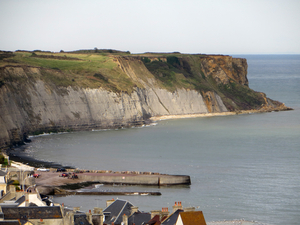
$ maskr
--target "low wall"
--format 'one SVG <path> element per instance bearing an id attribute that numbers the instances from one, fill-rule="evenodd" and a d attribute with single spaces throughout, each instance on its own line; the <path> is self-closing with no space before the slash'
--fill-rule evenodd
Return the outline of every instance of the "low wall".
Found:
<path id="1" fill-rule="evenodd" d="M 78 174 L 80 181 L 83 182 L 91 181 L 96 182 L 107 184 L 125 184 L 146 185 L 153 185 L 157 186 L 172 185 L 178 185 L 183 184 L 190 185 L 191 183 L 190 176 L 184 175 L 124 175 L 120 174 L 116 175 L 115 174 L 111 175 L 100 175 Z"/>

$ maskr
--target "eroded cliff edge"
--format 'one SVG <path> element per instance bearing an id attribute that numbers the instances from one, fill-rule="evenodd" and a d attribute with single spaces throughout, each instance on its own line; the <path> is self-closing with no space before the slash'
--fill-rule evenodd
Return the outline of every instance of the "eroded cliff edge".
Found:
<path id="1" fill-rule="evenodd" d="M 234 58 L 230 56 L 204 55 L 162 54 L 144 54 L 140 55 L 99 53 L 89 54 L 67 53 L 21 52 L 1 52 L 0 56 L 0 149 L 26 142 L 27 135 L 45 132 L 115 128 L 142 125 L 152 116 L 209 113 L 246 110 L 259 110 L 264 111 L 289 109 L 282 103 L 266 98 L 265 94 L 253 91 L 248 87 L 247 72 L 247 63 L 245 59 Z"/>

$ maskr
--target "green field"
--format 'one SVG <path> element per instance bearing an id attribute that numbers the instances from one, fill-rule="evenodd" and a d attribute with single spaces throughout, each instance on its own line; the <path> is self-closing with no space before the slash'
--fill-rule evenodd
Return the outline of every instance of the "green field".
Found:
<path id="1" fill-rule="evenodd" d="M 14 52 L 13 56 L 11 57 L 0 60 L 0 66 L 12 65 L 37 67 L 41 68 L 41 72 L 42 74 L 41 79 L 53 82 L 56 86 L 75 86 L 82 87 L 99 88 L 101 87 L 108 90 L 112 90 L 118 92 L 122 91 L 131 92 L 136 85 L 132 81 L 126 74 L 121 71 L 113 55 L 105 54 L 99 54 L 61 53 L 35 52 L 27 52 L 21 51 L 19 52 Z"/>

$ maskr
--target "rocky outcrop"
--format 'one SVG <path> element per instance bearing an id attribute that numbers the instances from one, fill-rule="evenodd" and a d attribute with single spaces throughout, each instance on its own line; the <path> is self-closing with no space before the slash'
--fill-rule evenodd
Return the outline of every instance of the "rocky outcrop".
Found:
<path id="1" fill-rule="evenodd" d="M 107 128 L 114 128 L 144 125 L 150 117 L 155 116 L 223 112 L 236 110 L 243 106 L 240 102 L 233 102 L 233 91 L 236 83 L 245 87 L 249 92 L 247 76 L 247 64 L 245 59 L 235 59 L 229 56 L 208 56 L 196 55 L 171 58 L 155 56 L 151 58 L 150 63 L 157 61 L 165 68 L 172 70 L 168 75 L 184 76 L 192 81 L 196 80 L 199 83 L 193 83 L 194 89 L 174 85 L 172 91 L 164 86 L 165 71 L 150 70 L 149 64 L 143 63 L 140 56 L 136 57 L 130 56 L 113 56 L 113 60 L 117 63 L 119 70 L 114 68 L 113 72 L 124 73 L 132 82 L 134 87 L 131 92 L 115 91 L 104 88 L 94 88 L 71 85 L 57 85 L 54 81 L 44 79 L 45 70 L 52 77 L 62 77 L 66 76 L 62 71 L 31 66 L 17 65 L 7 65 L 0 67 L 0 148 L 24 143 L 28 134 L 37 134 L 43 132 L 98 129 Z M 263 102 L 264 107 L 276 108 L 281 105 L 262 96 L 259 105 Z M 105 78 L 103 82 L 109 82 L 109 78 Z M 241 102 L 251 108 L 248 103 Z"/>
<path id="2" fill-rule="evenodd" d="M 219 95 L 218 95 L 214 92 L 209 91 L 205 93 L 204 92 L 204 97 L 206 105 L 208 109 L 208 112 L 211 113 L 226 112 L 227 110 L 227 109 L 222 101 L 222 100 Z"/>
<path id="3" fill-rule="evenodd" d="M 205 74 L 206 77 L 211 76 L 215 79 L 218 84 L 222 83 L 223 84 L 228 84 L 230 79 L 231 79 L 239 83 L 239 84 L 248 86 L 247 71 L 247 67 L 248 67 L 246 59 L 240 58 L 234 58 L 230 56 L 212 56 L 214 55 L 210 56 L 203 57 L 202 64 Z"/>

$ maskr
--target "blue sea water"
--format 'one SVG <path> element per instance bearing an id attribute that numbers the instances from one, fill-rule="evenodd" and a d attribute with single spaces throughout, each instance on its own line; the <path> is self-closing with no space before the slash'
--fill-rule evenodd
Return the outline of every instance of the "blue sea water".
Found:
<path id="1" fill-rule="evenodd" d="M 188 186 L 164 187 L 126 186 L 101 186 L 100 190 L 143 191 L 160 191 L 162 196 L 110 196 L 114 198 L 119 198 L 129 200 L 141 210 L 147 211 L 169 207 L 170 211 L 175 201 L 181 201 L 184 207 L 194 206 L 203 211 L 206 221 L 241 219 L 252 220 L 270 224 L 288 224 L 292 225 L 300 223 L 300 83 L 300 55 L 238 55 L 247 59 L 249 86 L 254 90 L 266 93 L 269 98 L 283 102 L 288 106 L 295 109 L 291 111 L 215 117 L 169 120 L 161 121 L 154 126 L 116 130 L 81 132 L 35 137 L 27 149 L 28 154 L 38 159 L 48 160 L 84 169 L 98 169 L 118 171 L 128 170 L 133 171 L 148 171 L 172 174 L 191 175 L 192 185 Z M 109 196 L 70 196 L 66 197 L 55 197 L 53 200 L 71 207 L 78 206 L 84 211 L 97 207 L 105 208 L 105 202 Z"/>

